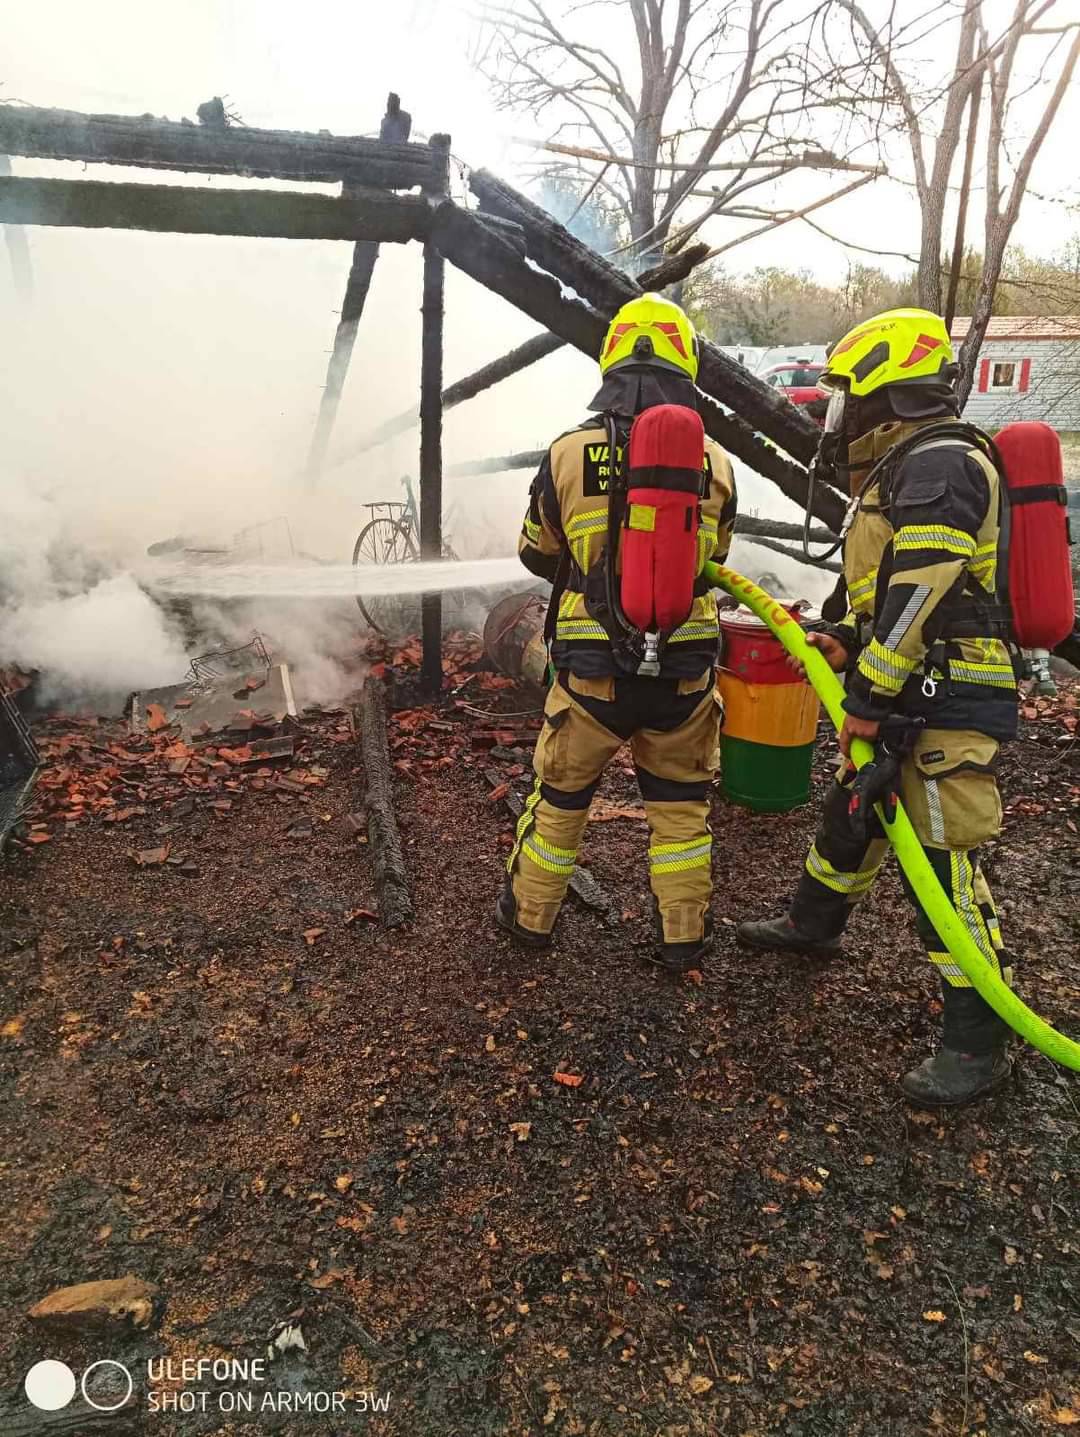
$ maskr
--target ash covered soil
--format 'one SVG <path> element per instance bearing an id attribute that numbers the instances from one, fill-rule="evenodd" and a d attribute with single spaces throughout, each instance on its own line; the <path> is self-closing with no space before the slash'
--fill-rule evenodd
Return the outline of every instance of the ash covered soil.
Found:
<path id="1" fill-rule="evenodd" d="M 629 765 L 613 765 L 581 855 L 612 905 L 607 916 L 569 898 L 553 952 L 523 955 L 493 931 L 490 916 L 513 826 L 498 779 L 524 792 L 536 694 L 486 679 L 460 658 L 454 697 L 435 708 L 401 707 L 391 722 L 399 819 L 419 913 L 414 926 L 388 933 L 366 914 L 376 907 L 370 851 L 346 819 L 361 809 L 365 778 L 347 712 L 308 714 L 297 726 L 297 754 L 273 775 L 174 777 L 113 721 L 38 725 L 62 784 L 116 791 L 114 743 L 134 814 L 109 823 L 100 809 L 65 822 L 53 788 L 46 841 L 12 850 L 0 866 L 0 1084 L 4 1220 L 0 1234 L 0 1378 L 10 1413 L 27 1414 L 21 1378 L 44 1355 L 80 1368 L 97 1359 L 262 1355 L 273 1324 L 292 1316 L 308 1346 L 277 1363 L 267 1387 L 348 1392 L 348 1416 L 264 1415 L 129 1413 L 116 1430 L 187 1433 L 558 1434 L 786 1434 L 1037 1433 L 1080 1427 L 1080 1241 L 1077 1224 L 1078 1083 L 1030 1048 L 1017 1054 L 1018 1084 L 987 1104 L 942 1118 L 907 1107 L 895 1080 L 936 1038 L 935 986 L 892 871 L 853 922 L 843 956 L 828 963 L 745 953 L 734 944 L 734 921 L 777 910 L 795 881 L 816 812 L 756 817 L 714 798 L 717 948 L 704 974 L 675 982 L 639 962 L 650 928 L 644 826 Z M 1025 998 L 1054 1025 L 1080 1030 L 1080 744 L 1074 743 L 1078 693 L 1034 703 L 1003 767 L 1008 826 L 987 861 Z M 55 1286 L 133 1273 L 160 1286 L 164 1315 L 151 1333 L 43 1335 L 25 1311 Z M 166 845 L 182 862 L 138 868 L 130 853 Z M 822 742 L 814 778 L 821 794 L 836 750 Z M 355 1398 L 390 1395 L 389 1411 L 365 1415 Z"/>

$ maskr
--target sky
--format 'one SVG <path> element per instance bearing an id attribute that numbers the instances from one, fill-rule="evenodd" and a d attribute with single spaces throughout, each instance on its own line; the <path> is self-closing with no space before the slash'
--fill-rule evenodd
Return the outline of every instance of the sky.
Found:
<path id="1" fill-rule="evenodd" d="M 136 548 L 175 532 L 228 534 L 247 524 L 287 514 L 298 546 L 325 557 L 349 550 L 367 501 L 398 496 L 401 475 L 416 471 L 415 434 L 330 470 L 315 500 L 299 484 L 349 263 L 349 245 L 38 228 L 28 231 L 34 274 L 33 298 L 19 300 L 0 250 L 0 382 L 7 401 L 0 495 L 19 493 L 57 505 L 72 542 Z M 522 118 L 499 113 L 469 60 L 477 37 L 464 8 L 451 0 L 403 0 L 396 6 L 357 0 L 188 0 L 182 7 L 153 0 L 38 0 L 34 6 L 0 0 L 7 43 L 0 69 L 0 96 L 38 105 L 180 118 L 219 93 L 253 126 L 373 133 L 392 87 L 413 115 L 415 138 L 447 129 L 457 159 L 518 178 L 530 154 L 511 142 L 530 128 Z M 415 402 L 419 353 L 420 259 L 417 247 L 383 246 L 343 400 L 332 459 L 380 421 Z M 581 418 L 596 375 L 589 359 L 566 350 L 447 416 L 447 462 L 542 446 Z M 447 282 L 446 378 L 450 382 L 535 332 L 534 324 L 452 269 Z M 447 483 L 448 525 L 459 548 L 479 555 L 512 549 L 529 475 L 519 474 Z M 849 225 L 868 243 L 904 249 L 914 236 L 910 190 L 893 183 L 827 213 L 829 227 Z M 799 263 L 828 279 L 842 273 L 844 258 L 831 243 L 794 224 L 731 254 L 730 267 Z M 1076 197 L 1075 133 L 1080 122 L 1080 86 L 1076 86 L 1033 179 L 1033 189 Z M 1043 251 L 1065 240 L 1072 224 L 1063 204 L 1030 200 L 1016 239 Z M 743 506 L 788 512 L 769 484 L 747 475 Z M 15 173 L 83 175 L 84 167 L 15 159 Z M 235 184 L 231 179 L 172 176 L 172 183 Z M 718 221 L 705 236 L 719 243 L 737 231 Z M 105 178 L 146 180 L 146 173 L 108 168 Z M 798 199 L 818 193 L 824 177 L 812 176 Z"/>
<path id="2" fill-rule="evenodd" d="M 462 160 L 514 175 L 533 158 L 513 138 L 540 134 L 531 120 L 498 111 L 470 61 L 479 39 L 474 6 L 458 0 L 402 0 L 396 7 L 372 0 L 310 0 L 302 6 L 283 0 L 190 0 L 181 8 L 157 0 L 38 0 L 34 6 L 0 0 L 0 15 L 8 12 L 6 56 L 0 66 L 0 95 L 42 105 L 180 116 L 212 94 L 227 94 L 246 123 L 267 127 L 324 128 L 345 134 L 375 130 L 385 89 L 398 88 L 420 134 L 447 129 Z M 1030 195 L 1016 230 L 1016 242 L 1044 253 L 1060 247 L 1079 225 L 1080 185 L 1073 138 L 1080 129 L 1080 85 L 1076 82 L 1036 165 Z M 860 232 L 862 243 L 907 250 L 918 233 L 911 192 L 903 182 L 910 161 L 901 142 L 890 158 L 890 179 L 819 214 L 826 227 Z M 802 263 L 824 278 L 841 272 L 846 262 L 842 249 L 797 222 L 730 254 L 725 263 L 734 271 L 761 263 Z M 906 72 L 914 82 L 940 72 L 942 31 L 935 33 L 904 60 Z M 784 192 L 802 204 L 844 182 L 813 174 Z M 745 221 L 715 220 L 704 233 L 719 244 L 750 227 Z M 1013 0 L 985 0 L 990 33 L 1001 33 Z M 893 7 L 901 15 L 915 0 L 865 0 L 875 21 Z M 1014 141 L 1033 123 L 1038 94 L 1018 113 Z M 1057 0 L 1057 22 L 1080 19 L 1080 0 Z M 975 212 L 983 179 L 981 157 L 975 173 Z"/>

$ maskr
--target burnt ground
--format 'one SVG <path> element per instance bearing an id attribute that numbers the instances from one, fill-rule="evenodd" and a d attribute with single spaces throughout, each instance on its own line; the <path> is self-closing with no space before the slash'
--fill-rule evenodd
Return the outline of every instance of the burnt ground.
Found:
<path id="1" fill-rule="evenodd" d="M 348 1391 L 349 1416 L 221 1416 L 213 1389 L 206 1414 L 137 1414 L 116 1430 L 168 1433 L 577 1434 L 789 1434 L 1042 1433 L 1080 1424 L 1080 1274 L 1076 1184 L 1080 1097 L 1076 1080 L 1028 1048 L 1019 1054 L 1017 1087 L 980 1107 L 940 1118 L 905 1106 L 894 1081 L 935 1037 L 934 985 L 893 872 L 854 921 L 843 957 L 826 964 L 743 953 L 733 943 L 733 921 L 774 910 L 790 889 L 814 822 L 814 809 L 766 818 L 714 801 L 717 950 L 700 981 L 671 981 L 638 962 L 650 926 L 642 821 L 616 817 L 590 824 L 584 858 L 613 904 L 608 918 L 569 899 L 553 952 L 521 955 L 491 929 L 490 913 L 513 823 L 484 774 L 497 767 L 522 789 L 513 743 L 528 744 L 530 718 L 490 722 L 449 702 L 394 724 L 400 821 L 420 915 L 412 929 L 387 932 L 357 911 L 375 908 L 370 854 L 344 820 L 361 806 L 359 751 L 342 713 L 306 717 L 286 790 L 269 780 L 230 789 L 230 807 L 174 815 L 175 789 L 150 784 L 142 812 L 109 824 L 97 813 L 49 826 L 50 841 L 10 852 L 0 868 L 0 1086 L 4 1117 L 0 1251 L 0 1383 L 16 1413 L 24 1371 L 46 1355 L 79 1369 L 104 1356 L 138 1367 L 148 1355 L 258 1357 L 275 1322 L 293 1314 L 309 1347 L 282 1360 L 266 1387 Z M 1034 708 L 1004 766 L 1008 828 L 988 861 L 1026 998 L 1055 1025 L 1080 1031 L 1080 759 L 1073 694 Z M 164 1313 L 151 1334 L 42 1334 L 25 1310 L 55 1286 L 132 1272 L 160 1286 Z M 75 733 L 75 746 L 128 741 L 119 723 L 38 727 L 46 738 Z M 529 692 L 471 689 L 479 706 L 515 714 L 536 704 Z M 190 866 L 136 867 L 129 853 L 167 842 Z M 602 796 L 616 806 L 634 803 L 632 774 L 614 766 Z M 390 1394 L 389 1412 L 365 1415 L 363 1393 Z M 827 783 L 831 744 L 819 751 L 815 786 Z"/>

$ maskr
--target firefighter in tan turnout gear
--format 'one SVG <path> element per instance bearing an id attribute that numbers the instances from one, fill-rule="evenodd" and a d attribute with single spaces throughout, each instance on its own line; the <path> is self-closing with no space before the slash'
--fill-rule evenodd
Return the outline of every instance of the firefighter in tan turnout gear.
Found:
<path id="1" fill-rule="evenodd" d="M 547 630 L 554 676 L 534 760 L 536 783 L 519 825 L 496 918 L 523 945 L 548 943 L 573 870 L 593 796 L 609 760 L 629 741 L 649 824 L 648 866 L 660 929 L 655 961 L 678 972 L 698 965 L 710 941 L 711 853 L 707 789 L 718 768 L 721 709 L 714 682 L 719 632 L 715 597 L 697 577 L 707 559 L 725 560 L 737 505 L 731 464 L 721 447 L 703 437 L 696 409 L 697 348 L 693 326 L 680 307 L 654 294 L 629 302 L 612 320 L 600 358 L 602 385 L 589 407 L 596 417 L 554 441 L 534 481 L 518 549 L 525 567 L 554 584 Z M 687 534 L 692 520 L 696 538 L 688 540 L 687 611 L 669 633 L 626 637 L 617 624 L 608 581 L 622 565 L 628 538 L 609 543 L 613 479 L 618 492 L 628 457 L 631 426 L 638 415 L 673 404 L 687 408 L 663 413 L 692 421 L 700 435 L 686 500 Z M 614 534 L 650 539 L 659 522 L 655 505 L 629 503 Z M 648 480 L 662 485 L 671 477 L 655 465 Z"/>
<path id="2" fill-rule="evenodd" d="M 857 510 L 843 549 L 848 612 L 825 612 L 836 624 L 812 638 L 834 669 L 849 671 L 841 748 L 846 756 L 853 736 L 876 743 L 876 761 L 857 776 L 846 764 L 829 797 L 790 910 L 774 920 L 741 924 L 737 934 L 745 945 L 796 952 L 835 949 L 853 908 L 872 887 L 889 847 L 871 804 L 898 791 L 937 875 L 987 963 L 1010 981 L 995 906 L 979 862 L 979 848 L 1000 830 L 1001 806 L 995 775 L 999 744 L 1015 737 L 1018 706 L 1006 607 L 998 600 L 1003 485 L 991 454 L 977 432 L 956 420 L 955 371 L 948 332 L 937 315 L 913 309 L 888 312 L 858 325 L 832 349 L 822 382 L 832 393 L 818 463 L 849 479 Z M 965 978 L 910 892 L 928 957 L 940 975 L 944 1009 L 942 1046 L 901 1080 L 906 1096 L 928 1106 L 958 1105 L 992 1091 L 1009 1077 L 1005 1025 Z"/>

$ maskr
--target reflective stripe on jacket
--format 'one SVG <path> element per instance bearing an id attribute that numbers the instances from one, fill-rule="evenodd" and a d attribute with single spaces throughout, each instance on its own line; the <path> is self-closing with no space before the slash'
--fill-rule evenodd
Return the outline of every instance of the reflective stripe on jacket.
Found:
<path id="1" fill-rule="evenodd" d="M 989 456 L 961 439 L 929 440 L 902 458 L 884 484 L 876 482 L 866 492 L 845 544 L 844 569 L 851 609 L 843 624 L 855 630 L 861 643 L 855 668 L 849 678 L 845 709 L 857 716 L 878 720 L 891 711 L 922 715 L 933 727 L 981 731 L 1001 741 L 1015 736 L 1017 720 L 1017 689 L 1009 648 L 1002 633 L 996 588 L 999 538 L 1000 478 Z M 896 425 L 874 430 L 875 449 L 885 452 L 891 431 L 898 430 L 894 442 L 920 425 Z"/>

